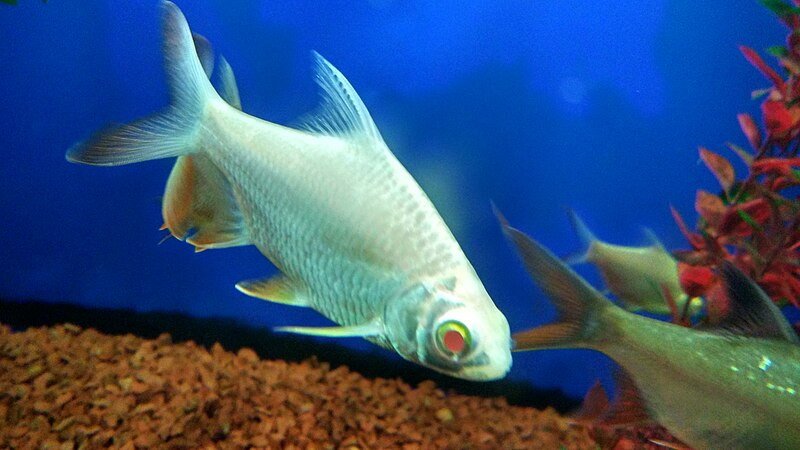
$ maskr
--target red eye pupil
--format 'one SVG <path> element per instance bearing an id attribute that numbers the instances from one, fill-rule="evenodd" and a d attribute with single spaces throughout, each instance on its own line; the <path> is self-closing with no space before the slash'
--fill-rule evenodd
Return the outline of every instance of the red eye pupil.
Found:
<path id="1" fill-rule="evenodd" d="M 459 332 L 455 330 L 449 330 L 444 333 L 443 339 L 443 343 L 446 349 L 451 352 L 455 354 L 461 353 L 464 349 L 466 344 L 464 336 Z"/>

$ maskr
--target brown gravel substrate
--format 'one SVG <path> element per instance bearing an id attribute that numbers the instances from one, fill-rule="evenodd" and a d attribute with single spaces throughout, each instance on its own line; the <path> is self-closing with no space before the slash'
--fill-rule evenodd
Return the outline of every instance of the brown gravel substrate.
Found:
<path id="1" fill-rule="evenodd" d="M 585 430 L 569 426 L 553 409 L 541 410 L 507 405 L 504 398 L 481 398 L 445 393 L 429 381 L 414 387 L 395 379 L 368 379 L 343 367 L 334 369 L 313 359 L 298 363 L 259 359 L 255 352 L 246 347 L 233 354 L 216 344 L 209 350 L 192 342 L 173 344 L 167 333 L 152 341 L 131 335 L 111 336 L 68 324 L 13 333 L 9 327 L 0 326 L 0 448 L 204 448 L 403 449 L 452 448 L 505 449 L 593 449 L 598 447 Z"/>

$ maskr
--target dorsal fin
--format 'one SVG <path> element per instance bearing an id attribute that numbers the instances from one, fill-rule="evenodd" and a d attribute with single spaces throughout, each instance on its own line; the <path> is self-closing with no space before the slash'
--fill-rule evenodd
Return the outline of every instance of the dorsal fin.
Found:
<path id="1" fill-rule="evenodd" d="M 728 314 L 717 324 L 707 330 L 716 329 L 722 330 L 734 334 L 752 337 L 780 339 L 795 343 L 800 343 L 797 335 L 779 309 L 759 286 L 732 263 L 725 261 L 719 267 L 719 271 L 730 306 Z"/>
<path id="2" fill-rule="evenodd" d="M 341 72 L 316 52 L 312 52 L 315 63 L 315 70 L 316 80 L 321 90 L 322 101 L 317 110 L 301 119 L 300 127 L 313 132 L 334 136 L 352 139 L 367 139 L 382 142 L 380 134 L 363 102 L 354 89 Z"/>
<path id="3" fill-rule="evenodd" d="M 669 251 L 665 248 L 663 244 L 653 230 L 647 227 L 643 227 L 643 233 L 650 246 L 657 248 L 665 253 L 669 253 Z"/>
<path id="4" fill-rule="evenodd" d="M 596 255 L 592 253 L 594 249 L 594 245 L 601 242 L 597 238 L 585 223 L 571 207 L 566 209 L 569 220 L 580 240 L 583 248 L 577 252 L 571 254 L 564 258 L 565 263 L 569 265 L 576 265 L 588 262 Z"/>

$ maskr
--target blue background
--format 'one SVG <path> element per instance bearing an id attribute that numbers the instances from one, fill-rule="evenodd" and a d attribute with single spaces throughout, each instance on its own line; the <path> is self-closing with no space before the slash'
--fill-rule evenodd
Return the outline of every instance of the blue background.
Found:
<path id="1" fill-rule="evenodd" d="M 737 112 L 749 112 L 760 122 L 758 103 L 750 99 L 750 91 L 769 85 L 740 55 L 738 43 L 760 50 L 783 43 L 786 29 L 755 0 L 701 2 L 633 0 L 597 1 L 557 0 L 499 1 L 203 1 L 179 2 L 193 30 L 206 36 L 235 69 L 245 112 L 285 125 L 314 107 L 318 95 L 312 79 L 310 50 L 317 50 L 342 71 L 360 93 L 390 147 L 433 199 L 515 332 L 552 320 L 553 310 L 529 280 L 502 235 L 489 205 L 492 199 L 513 223 L 562 255 L 578 250 L 579 244 L 565 217 L 564 207 L 575 207 L 599 237 L 614 243 L 634 245 L 646 242 L 640 227 L 652 227 L 669 249 L 687 246 L 668 212 L 671 203 L 692 223 L 695 189 L 717 190 L 717 183 L 697 159 L 698 144 L 726 154 L 725 141 L 747 145 L 736 120 Z M 275 272 L 254 247 L 193 253 L 192 247 L 171 239 L 160 245 L 160 197 L 172 163 L 169 159 L 111 169 L 69 165 L 63 154 L 75 142 L 108 123 L 130 121 L 168 103 L 160 52 L 158 9 L 156 1 L 21 1 L 19 6 L 0 5 L 0 269 L 0 299 L 71 302 L 89 306 L 184 312 L 199 317 L 232 317 L 254 326 L 321 325 L 329 323 L 312 311 L 271 304 L 242 295 L 232 287 L 238 281 Z M 580 396 L 609 365 L 602 356 L 575 350 L 516 354 L 511 377 Z M 595 270 L 583 267 L 580 271 L 599 286 Z M 344 344 L 363 349 L 371 344 L 351 338 Z"/>

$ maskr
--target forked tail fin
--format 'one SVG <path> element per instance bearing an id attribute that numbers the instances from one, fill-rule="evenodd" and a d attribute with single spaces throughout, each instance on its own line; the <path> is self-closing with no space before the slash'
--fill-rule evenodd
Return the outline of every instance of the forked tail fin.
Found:
<path id="1" fill-rule="evenodd" d="M 594 342 L 605 330 L 601 315 L 606 308 L 618 308 L 590 285 L 552 253 L 522 232 L 510 226 L 498 212 L 504 232 L 516 247 L 529 274 L 547 295 L 558 311 L 558 322 L 514 334 L 512 337 L 516 344 L 516 351 L 552 348 L 583 347 L 592 348 Z"/>
<path id="2" fill-rule="evenodd" d="M 67 160 L 86 164 L 110 166 L 128 164 L 147 160 L 179 156 L 196 151 L 197 137 L 206 104 L 217 95 L 206 75 L 197 55 L 191 32 L 185 18 L 176 5 L 164 0 L 161 4 L 164 60 L 171 98 L 171 105 L 159 112 L 131 123 L 106 129 L 72 147 L 66 154 Z"/>

